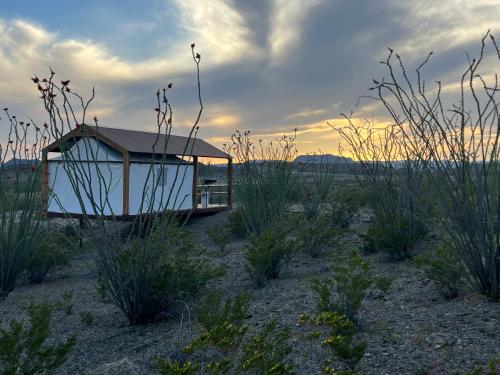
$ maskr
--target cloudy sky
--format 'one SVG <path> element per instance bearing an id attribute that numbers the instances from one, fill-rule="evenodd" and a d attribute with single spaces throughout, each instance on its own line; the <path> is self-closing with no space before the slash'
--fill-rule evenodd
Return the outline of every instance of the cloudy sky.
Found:
<path id="1" fill-rule="evenodd" d="M 97 96 L 90 113 L 99 117 L 102 126 L 147 130 L 155 130 L 154 92 L 171 81 L 175 84 L 170 98 L 175 107 L 175 133 L 185 134 L 197 111 L 194 67 L 190 57 L 190 43 L 196 42 L 198 52 L 202 55 L 201 74 L 205 111 L 202 119 L 200 136 L 218 145 L 225 143 L 234 129 L 250 129 L 256 137 L 272 137 L 298 128 L 299 152 L 323 151 L 334 152 L 338 149 L 338 137 L 325 122 L 341 123 L 339 113 L 354 110 L 357 117 L 373 117 L 382 123 L 386 117 L 374 103 L 364 102 L 355 108 L 358 96 L 365 94 L 373 78 L 378 78 L 384 73 L 379 61 L 387 55 L 387 45 L 398 51 L 411 68 L 432 50 L 435 54 L 425 72 L 428 81 L 440 79 L 445 84 L 453 84 L 466 64 L 465 51 L 477 51 L 481 36 L 490 28 L 495 35 L 500 29 L 500 0 L 252 0 L 94 0 L 75 2 L 64 0 L 38 1 L 4 1 L 0 10 L 0 107 L 8 107 L 20 117 L 31 117 L 43 122 L 44 116 L 37 93 L 29 79 L 34 73 L 43 76 L 51 65 L 60 79 L 71 79 L 72 87 L 84 95 L 95 85 Z M 0 139 L 5 138 L 5 122 L 1 121 Z"/>

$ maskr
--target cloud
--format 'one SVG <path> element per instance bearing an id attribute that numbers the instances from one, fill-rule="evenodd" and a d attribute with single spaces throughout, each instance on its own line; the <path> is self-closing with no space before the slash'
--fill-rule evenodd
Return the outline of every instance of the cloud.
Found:
<path id="1" fill-rule="evenodd" d="M 314 116 L 323 114 L 328 111 L 327 110 L 323 108 L 315 109 L 309 108 L 307 108 L 299 112 L 291 114 L 286 117 L 288 119 L 296 119 L 301 118 Z"/>
<path id="2" fill-rule="evenodd" d="M 399 52 L 421 56 L 431 50 L 445 51 L 459 46 L 478 41 L 488 29 L 500 31 L 500 18 L 491 16 L 498 13 L 499 0 L 483 0 L 479 1 L 461 0 L 455 0 L 439 1 L 429 0 L 413 1 L 399 0 L 392 3 L 395 8 L 401 9 L 404 13 L 395 20 L 411 32 L 411 37 L 400 41 L 395 46 Z"/>
<path id="3" fill-rule="evenodd" d="M 320 3 L 320 0 L 311 0 L 307 1 L 297 0 L 274 0 L 271 21 L 271 30 L 268 38 L 269 52 L 273 64 L 278 64 L 284 60 L 300 40 L 302 28 L 308 14 L 312 9 Z"/>

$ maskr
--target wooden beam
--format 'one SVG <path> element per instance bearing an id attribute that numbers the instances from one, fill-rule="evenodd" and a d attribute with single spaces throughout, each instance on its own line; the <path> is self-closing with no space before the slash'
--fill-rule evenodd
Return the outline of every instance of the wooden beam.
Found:
<path id="1" fill-rule="evenodd" d="M 123 199 L 123 215 L 129 215 L 129 198 L 130 176 L 130 159 L 129 152 L 127 151 L 123 153 L 123 187 L 122 191 Z"/>
<path id="2" fill-rule="evenodd" d="M 41 208 L 43 213 L 46 214 L 48 210 L 48 168 L 47 155 L 47 151 L 42 151 L 41 174 Z"/>
<path id="3" fill-rule="evenodd" d="M 192 194 L 192 209 L 196 211 L 198 204 L 198 156 L 193 156 L 193 173 Z"/>
<path id="4" fill-rule="evenodd" d="M 227 203 L 229 207 L 232 207 L 232 196 L 233 168 L 232 158 L 230 157 L 228 158 L 227 177 L 227 182 L 228 186 L 227 195 Z"/>

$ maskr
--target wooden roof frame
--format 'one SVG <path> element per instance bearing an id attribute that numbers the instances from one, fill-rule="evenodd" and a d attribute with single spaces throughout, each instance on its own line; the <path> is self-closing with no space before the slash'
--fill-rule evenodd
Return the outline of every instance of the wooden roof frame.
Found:
<path id="1" fill-rule="evenodd" d="M 61 152 L 60 146 L 73 139 L 75 140 L 87 137 L 92 137 L 114 149 L 121 153 L 123 157 L 123 174 L 122 201 L 123 217 L 129 217 L 129 202 L 130 158 L 130 151 L 118 143 L 98 132 L 99 128 L 83 124 L 78 127 L 76 127 L 59 139 L 56 140 L 42 150 L 42 165 L 41 188 L 42 210 L 48 215 L 48 159 L 47 157 L 49 152 Z M 192 157 L 194 166 L 193 181 L 192 206 L 192 211 L 200 211 L 197 207 L 197 190 L 198 156 L 194 155 L 181 155 Z M 227 176 L 228 180 L 228 208 L 232 208 L 232 178 L 233 170 L 232 157 L 227 154 L 228 166 Z"/>

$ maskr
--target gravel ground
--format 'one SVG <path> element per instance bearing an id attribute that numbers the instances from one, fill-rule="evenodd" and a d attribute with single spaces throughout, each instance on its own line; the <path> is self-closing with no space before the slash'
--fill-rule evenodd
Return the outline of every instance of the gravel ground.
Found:
<path id="1" fill-rule="evenodd" d="M 500 355 L 500 306 L 470 292 L 465 292 L 449 302 L 438 294 L 432 284 L 409 262 L 390 263 L 382 255 L 369 255 L 375 273 L 393 278 L 392 290 L 385 294 L 372 290 L 362 306 L 360 337 L 368 343 L 365 355 L 357 369 L 363 374 L 461 374 Z M 154 367 L 154 360 L 158 354 L 166 357 L 178 355 L 179 349 L 197 334 L 197 327 L 190 322 L 187 309 L 183 318 L 142 326 L 130 327 L 118 309 L 111 305 L 102 302 L 96 289 L 96 278 L 88 252 L 74 256 L 71 267 L 54 275 L 47 281 L 39 285 L 21 285 L 0 304 L 0 318 L 5 326 L 11 319 L 25 317 L 24 310 L 32 302 L 56 302 L 66 292 L 73 292 L 74 307 L 71 316 L 57 310 L 53 317 L 53 338 L 61 339 L 76 334 L 77 342 L 66 363 L 58 370 L 57 374 L 152 374 Z M 290 328 L 293 352 L 290 357 L 298 374 L 319 374 L 323 361 L 331 357 L 329 351 L 321 348 L 318 342 L 305 339 L 309 328 L 296 324 L 299 313 L 314 313 L 315 298 L 309 286 L 311 276 L 327 276 L 330 269 L 331 253 L 315 259 L 301 254 L 297 255 L 278 280 L 273 280 L 262 289 L 255 289 L 245 272 L 243 252 L 245 241 L 233 240 L 222 255 L 203 232 L 210 226 L 225 221 L 225 212 L 212 216 L 192 219 L 188 227 L 208 250 L 207 254 L 213 262 L 225 266 L 227 274 L 213 285 L 233 295 L 243 291 L 251 291 L 253 298 L 250 310 L 250 334 L 272 319 L 277 319 L 280 326 Z M 360 217 L 343 239 L 345 246 L 360 246 L 361 241 L 358 235 L 366 226 L 366 217 Z M 90 326 L 82 322 L 81 314 L 87 311 L 92 313 L 94 320 Z"/>

